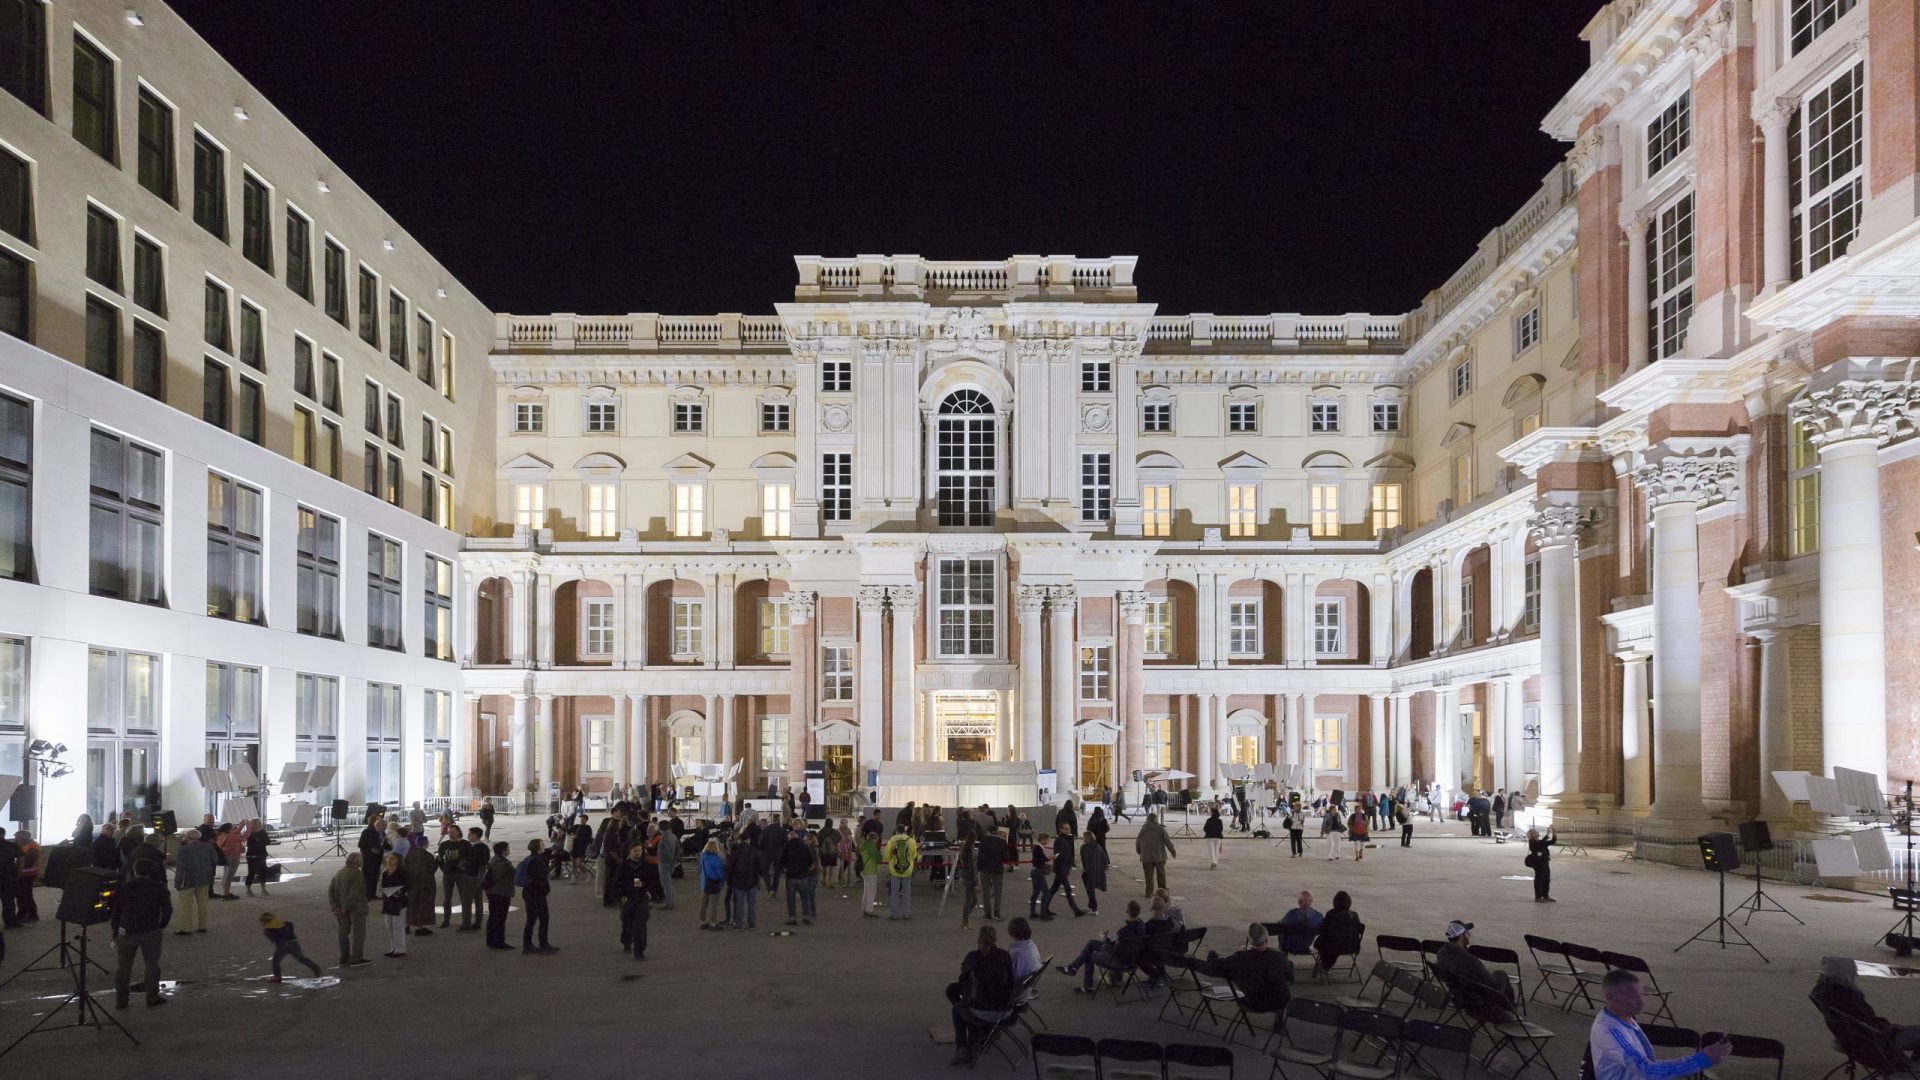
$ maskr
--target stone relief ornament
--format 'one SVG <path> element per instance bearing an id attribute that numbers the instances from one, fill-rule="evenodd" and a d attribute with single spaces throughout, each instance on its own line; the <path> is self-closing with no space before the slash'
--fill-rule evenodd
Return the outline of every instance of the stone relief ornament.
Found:
<path id="1" fill-rule="evenodd" d="M 834 403 L 822 405 L 820 413 L 820 423 L 822 430 L 833 433 L 843 433 L 849 430 L 852 424 L 852 412 L 845 404 Z"/>
<path id="2" fill-rule="evenodd" d="M 1816 446 L 1825 446 L 1855 439 L 1872 439 L 1882 445 L 1914 433 L 1915 385 L 1902 382 L 1847 379 L 1832 386 L 1813 390 L 1791 404 L 1789 410 L 1790 422 L 1807 427 L 1810 441 Z"/>
<path id="3" fill-rule="evenodd" d="M 1735 489 L 1738 472 L 1738 460 L 1732 455 L 1675 454 L 1636 468 L 1633 474 L 1634 482 L 1646 496 L 1651 508 L 1681 502 L 1691 502 L 1703 507 L 1718 503 L 1730 497 Z"/>
<path id="4" fill-rule="evenodd" d="M 971 308 L 961 308 L 948 316 L 941 328 L 942 337 L 958 344 L 976 344 L 994 339 L 990 319 L 983 313 Z"/>
<path id="5" fill-rule="evenodd" d="M 1090 403 L 1082 405 L 1080 415 L 1081 422 L 1080 427 L 1082 433 L 1095 434 L 1106 433 L 1112 429 L 1112 411 L 1109 405 L 1102 403 Z"/>
<path id="6" fill-rule="evenodd" d="M 1549 506 L 1540 510 L 1526 519 L 1526 527 L 1539 546 L 1577 545 L 1583 533 L 1594 524 L 1595 516 L 1592 509 L 1572 506 Z"/>

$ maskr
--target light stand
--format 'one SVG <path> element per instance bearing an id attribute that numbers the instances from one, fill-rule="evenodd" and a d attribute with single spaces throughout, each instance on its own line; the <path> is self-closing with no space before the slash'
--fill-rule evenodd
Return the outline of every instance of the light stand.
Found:
<path id="1" fill-rule="evenodd" d="M 88 926 L 83 924 L 79 936 L 79 963 L 73 964 L 74 990 L 55 1006 L 33 1026 L 19 1036 L 0 1053 L 0 1057 L 4 1057 L 30 1036 L 43 1030 L 51 1031 L 72 1028 L 89 1027 L 102 1028 L 109 1023 L 138 1047 L 140 1041 L 108 1011 L 102 1010 L 92 998 L 87 985 L 87 964 L 106 970 L 88 955 Z M 73 1022 L 47 1027 L 50 1021 L 69 1004 L 75 1005 L 76 1017 Z"/>
<path id="2" fill-rule="evenodd" d="M 329 807 L 330 838 L 331 842 L 329 847 L 318 855 L 314 857 L 314 861 L 337 855 L 344 859 L 348 853 L 344 847 L 341 839 L 343 826 L 338 816 L 332 812 L 333 807 Z"/>
<path id="3" fill-rule="evenodd" d="M 1916 876 L 1913 821 L 1913 780 L 1905 781 L 1905 807 L 1903 813 L 1895 818 L 1895 822 L 1904 832 L 1906 839 L 1906 878 L 1904 894 L 1898 890 L 1891 890 L 1895 907 L 1903 911 L 1903 915 L 1881 939 L 1895 945 L 1898 955 L 1909 956 L 1915 943 L 1916 906 L 1920 906 L 1920 900 L 1916 896 Z M 1895 942 L 1896 932 L 1900 941 Z"/>
<path id="4" fill-rule="evenodd" d="M 1748 914 L 1742 925 L 1749 924 L 1754 915 L 1762 913 L 1777 913 L 1786 915 L 1800 925 L 1805 925 L 1803 921 L 1763 891 L 1761 869 L 1759 858 L 1754 858 L 1754 894 L 1734 908 L 1734 912 L 1745 910 Z M 1751 856 L 1774 849 L 1765 821 L 1745 822 L 1740 825 L 1741 845 Z"/>
<path id="5" fill-rule="evenodd" d="M 77 965 L 90 963 L 104 975 L 110 974 L 104 966 L 88 957 L 84 947 L 85 928 L 82 926 L 82 946 L 77 950 L 68 940 L 69 923 L 61 920 L 59 939 L 28 964 L 0 983 L 0 987 L 4 987 L 22 975 L 37 971 L 69 970 Z M 43 963 L 47 958 L 57 954 L 58 960 L 51 964 Z"/>
<path id="6" fill-rule="evenodd" d="M 1727 936 L 1730 932 L 1739 944 L 1751 949 L 1766 963 L 1771 961 L 1727 918 L 1725 905 L 1727 866 L 1711 843 L 1711 836 L 1701 838 L 1702 853 L 1708 869 L 1718 873 L 1719 899 L 1716 918 L 1674 949 L 1677 953 L 1693 942 L 1703 940 L 1716 941 L 1723 950 L 1728 946 Z M 1731 848 L 1731 837 L 1727 837 L 1727 846 Z M 1737 855 L 1731 859 L 1737 867 Z M 1715 937 L 1708 939 L 1709 932 L 1715 933 Z"/>
<path id="7" fill-rule="evenodd" d="M 35 816 L 32 827 L 42 840 L 46 839 L 44 824 L 44 800 L 47 780 L 71 775 L 74 766 L 59 759 L 67 750 L 66 744 L 58 744 L 45 740 L 35 740 L 29 745 L 26 756 L 28 763 L 39 771 L 40 783 L 35 786 Z"/>

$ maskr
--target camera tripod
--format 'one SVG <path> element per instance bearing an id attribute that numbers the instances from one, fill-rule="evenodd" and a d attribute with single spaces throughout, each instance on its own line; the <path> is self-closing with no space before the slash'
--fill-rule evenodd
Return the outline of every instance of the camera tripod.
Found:
<path id="1" fill-rule="evenodd" d="M 1754 890 L 1752 896 L 1744 900 L 1732 910 L 1736 912 L 1744 910 L 1748 913 L 1742 925 L 1749 924 L 1754 915 L 1762 913 L 1778 913 L 1786 915 L 1800 925 L 1805 925 L 1803 921 L 1770 896 L 1764 892 L 1762 885 L 1761 867 L 1757 858 L 1754 862 Z"/>
<path id="2" fill-rule="evenodd" d="M 1718 872 L 1719 884 L 1719 904 L 1716 918 L 1691 937 L 1674 949 L 1676 953 L 1696 941 L 1706 940 L 1710 942 L 1715 940 L 1723 950 L 1728 946 L 1727 934 L 1731 932 L 1737 943 L 1751 949 L 1765 962 L 1770 963 L 1761 951 L 1735 927 L 1727 916 L 1725 902 L 1727 873 L 1724 869 Z M 1717 930 L 1717 938 L 1709 938 L 1708 934 Z"/>
<path id="3" fill-rule="evenodd" d="M 342 833 L 342 827 L 336 820 L 331 826 L 329 832 L 330 846 L 313 857 L 313 861 L 337 855 L 344 859 L 348 853 L 344 847 L 341 839 Z"/>
<path id="4" fill-rule="evenodd" d="M 0 1057 L 4 1057 L 30 1036 L 40 1032 L 92 1026 L 101 1030 L 109 1023 L 138 1047 L 140 1041 L 108 1011 L 103 1010 L 92 998 L 87 985 L 87 968 L 89 964 L 106 969 L 90 958 L 88 951 L 88 927 L 82 924 L 79 936 L 78 961 L 70 967 L 74 981 L 74 989 L 35 1024 L 0 1051 Z M 72 1022 L 49 1026 L 49 1022 L 70 1004 L 75 1007 L 76 1017 Z M 68 946 L 63 936 L 66 923 L 62 922 L 63 938 L 54 948 L 63 950 Z"/>
<path id="5" fill-rule="evenodd" d="M 103 974 L 108 974 L 106 968 L 86 955 L 84 945 L 86 928 L 82 928 L 82 946 L 77 949 L 68 939 L 68 922 L 61 921 L 59 940 L 28 964 L 0 983 L 0 987 L 4 987 L 22 975 L 37 971 L 69 970 L 79 964 L 91 964 Z M 57 962 L 49 964 L 44 961 L 57 954 Z"/>

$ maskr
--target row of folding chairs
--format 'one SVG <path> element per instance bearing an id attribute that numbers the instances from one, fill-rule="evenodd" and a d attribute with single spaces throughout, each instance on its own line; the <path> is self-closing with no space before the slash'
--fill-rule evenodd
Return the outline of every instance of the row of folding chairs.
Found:
<path id="1" fill-rule="evenodd" d="M 1026 976 L 1015 988 L 1015 1006 L 1003 1019 L 991 1027 L 982 1040 L 978 1056 L 984 1056 L 989 1049 L 999 1053 L 1013 1070 L 1030 1055 L 1030 1045 L 1021 1039 L 1020 1033 L 1023 1029 L 1031 1038 L 1039 1035 L 1035 1022 L 1042 1028 L 1048 1026 L 1036 1007 L 1040 980 L 1052 966 L 1052 956 L 1047 956 L 1038 969 Z"/>
<path id="2" fill-rule="evenodd" d="M 1530 1022 L 1517 1012 L 1513 1002 L 1481 988 L 1458 985 L 1433 966 L 1421 973 L 1380 960 L 1369 975 L 1369 982 L 1353 994 L 1340 997 L 1333 1004 L 1343 1008 L 1382 1012 L 1408 1023 L 1416 1020 L 1415 1013 L 1423 1008 L 1433 1015 L 1429 1022 L 1447 1026 L 1459 1025 L 1466 1031 L 1469 1052 L 1474 1040 L 1484 1035 L 1488 1047 L 1480 1059 L 1489 1064 L 1503 1051 L 1510 1050 L 1520 1059 L 1516 1072 L 1535 1062 L 1552 1071 L 1543 1054 L 1555 1033 L 1549 1028 Z M 1368 996 L 1365 989 L 1377 980 L 1377 996 Z"/>
<path id="3" fill-rule="evenodd" d="M 1723 1035 L 1718 1032 L 1699 1033 L 1691 1029 L 1657 1024 L 1644 1024 L 1640 1028 L 1655 1049 L 1668 1049 L 1694 1052 L 1719 1041 Z M 1774 1080 L 1780 1080 L 1784 1073 L 1785 1046 L 1780 1041 L 1764 1037 L 1730 1034 L 1725 1037 L 1730 1041 L 1728 1059 L 1746 1059 L 1774 1063 Z M 1582 1062 L 1581 1080 L 1594 1080 L 1596 1074 L 1590 1048 Z"/>
<path id="4" fill-rule="evenodd" d="M 1676 1024 L 1676 1020 L 1670 1004 L 1670 992 L 1661 987 L 1647 962 L 1639 956 L 1528 934 L 1524 940 L 1540 973 L 1533 994 L 1546 992 L 1552 1002 L 1564 1011 L 1571 1011 L 1576 997 L 1590 1010 L 1597 1011 L 1604 1006 L 1600 998 L 1600 983 L 1610 969 L 1623 969 L 1638 974 L 1647 1006 L 1643 1013 L 1654 1023 Z"/>
<path id="5" fill-rule="evenodd" d="M 1296 998 L 1289 1003 L 1269 1051 L 1274 1064 L 1268 1079 L 1317 1076 L 1327 1080 L 1388 1080 L 1404 1076 L 1445 1077 L 1454 1057 L 1459 1061 L 1458 1075 L 1464 1078 L 1472 1058 L 1473 1033 L 1469 1028 L 1402 1016 L 1376 1008 L 1345 1007 L 1333 1002 Z"/>
<path id="6" fill-rule="evenodd" d="M 1094 998 L 1103 989 L 1111 989 L 1114 1004 L 1119 1005 L 1128 1000 L 1129 991 L 1138 991 L 1137 1000 L 1147 1000 L 1155 977 L 1163 968 L 1171 972 L 1172 966 L 1190 959 L 1198 953 L 1207 932 L 1206 927 L 1191 927 L 1176 932 L 1155 945 L 1151 944 L 1133 965 L 1121 972 L 1107 971 L 1105 979 L 1096 979 Z"/>
<path id="7" fill-rule="evenodd" d="M 1234 1076 L 1234 1056 L 1230 1048 L 1180 1043 L 1168 1044 L 1139 1040 L 1095 1039 L 1041 1032 L 1031 1039 L 1035 1080 L 1211 1080 Z"/>

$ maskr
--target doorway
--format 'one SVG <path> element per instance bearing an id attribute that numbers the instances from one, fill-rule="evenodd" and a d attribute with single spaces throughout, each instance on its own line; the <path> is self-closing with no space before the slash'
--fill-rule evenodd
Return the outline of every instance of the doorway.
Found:
<path id="1" fill-rule="evenodd" d="M 1486 737 L 1482 712 L 1477 705 L 1462 706 L 1462 727 L 1466 737 L 1471 779 L 1467 789 L 1476 793 L 1487 788 L 1487 780 L 1484 760 Z"/>
<path id="2" fill-rule="evenodd" d="M 822 751 L 825 768 L 825 782 L 829 808 L 846 806 L 846 796 L 856 785 L 856 770 L 852 745 L 823 745 Z"/>
<path id="3" fill-rule="evenodd" d="M 1109 743 L 1098 743 L 1082 742 L 1080 748 L 1080 760 L 1079 781 L 1082 791 L 1097 792 L 1104 790 L 1113 784 L 1114 745 Z"/>
<path id="4" fill-rule="evenodd" d="M 995 746 L 999 717 L 999 694 L 992 692 L 964 693 L 942 693 L 936 697 L 936 711 L 944 753 L 943 760 L 959 762 L 988 761 L 995 760 Z"/>

